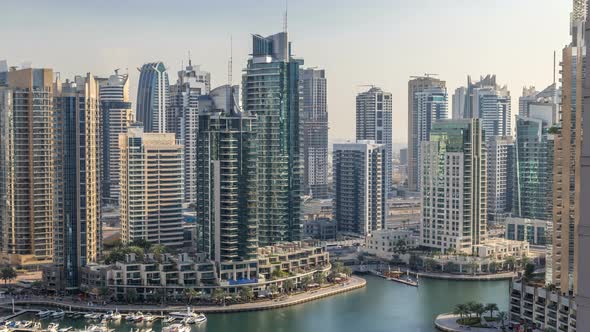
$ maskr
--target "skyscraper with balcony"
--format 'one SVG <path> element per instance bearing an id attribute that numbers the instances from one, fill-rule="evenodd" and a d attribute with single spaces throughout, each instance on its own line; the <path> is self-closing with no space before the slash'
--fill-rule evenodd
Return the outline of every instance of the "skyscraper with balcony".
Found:
<path id="1" fill-rule="evenodd" d="M 121 189 L 120 197 L 121 231 L 123 243 L 129 243 L 135 240 L 142 239 L 154 244 L 160 244 L 170 247 L 181 247 L 183 243 L 182 210 L 183 197 L 182 190 L 182 159 L 183 147 L 177 144 L 174 133 L 145 133 L 140 125 L 131 125 L 126 134 L 119 135 L 119 140 L 121 155 Z"/>
<path id="2" fill-rule="evenodd" d="M 207 253 L 209 258 L 217 262 L 243 260 L 255 258 L 258 245 L 257 222 L 258 209 L 257 146 L 255 123 L 256 118 L 239 110 L 239 87 L 226 85 L 212 90 L 211 94 L 199 97 L 199 124 L 197 144 L 198 157 L 196 167 L 196 205 L 197 219 L 202 227 L 198 233 L 201 237 L 197 241 L 198 251 Z"/>
<path id="3" fill-rule="evenodd" d="M 128 127 L 134 120 L 134 114 L 131 103 L 129 100 L 129 84 L 128 75 L 121 75 L 117 72 L 105 79 L 99 79 L 99 95 L 101 111 L 101 121 L 100 119 L 102 152 L 101 173 L 101 193 L 104 203 L 108 204 L 119 205 L 120 182 L 120 165 L 119 134 L 126 133 Z"/>
<path id="4" fill-rule="evenodd" d="M 99 93 L 98 82 L 92 74 L 84 76 L 76 76 L 74 80 L 62 83 L 58 80 L 55 84 L 55 117 L 56 121 L 55 132 L 56 180 L 55 203 L 54 265 L 60 275 L 60 289 L 76 289 L 79 285 L 79 269 L 88 263 L 97 261 L 101 253 L 102 243 L 102 230 L 100 218 L 101 197 L 100 192 L 100 165 L 101 161 L 100 140 L 101 135 Z"/>
<path id="5" fill-rule="evenodd" d="M 487 181 L 488 185 L 487 200 L 488 222 L 498 224 L 503 223 L 506 218 L 511 213 L 512 209 L 514 188 L 516 160 L 514 139 L 510 136 L 496 136 L 489 140 L 487 151 L 487 160 L 488 176 Z"/>
<path id="6" fill-rule="evenodd" d="M 184 69 L 178 72 L 178 78 L 176 84 L 170 87 L 170 112 L 168 112 L 167 124 L 168 132 L 174 132 L 177 138 L 184 147 L 183 173 L 184 177 L 184 188 L 185 202 L 191 203 L 196 201 L 196 170 L 198 118 L 198 101 L 200 96 L 209 94 L 210 90 L 210 73 L 205 71 L 200 70 L 200 66 L 193 66 L 190 59 L 188 66 Z"/>
<path id="7" fill-rule="evenodd" d="M 418 191 L 420 186 L 419 175 L 419 150 L 421 145 L 420 134 L 421 125 L 419 119 L 419 115 L 425 111 L 420 107 L 426 104 L 418 105 L 419 99 L 416 99 L 416 93 L 431 89 L 442 89 L 446 91 L 446 82 L 430 75 L 426 75 L 422 77 L 414 77 L 408 81 L 408 189 L 412 191 Z"/>
<path id="8" fill-rule="evenodd" d="M 431 131 L 430 141 L 422 142 L 422 158 L 421 162 L 422 172 L 422 209 L 420 227 L 421 245 L 442 250 L 454 250 L 459 253 L 472 254 L 473 246 L 482 243 L 486 236 L 487 219 L 486 198 L 487 191 L 486 150 L 483 131 L 479 119 L 464 119 L 462 120 L 443 120 L 435 123 Z"/>
<path id="9" fill-rule="evenodd" d="M 139 70 L 140 74 L 138 85 L 136 116 L 136 120 L 143 124 L 145 132 L 154 132 L 161 133 L 170 132 L 167 127 L 167 122 L 169 110 L 169 83 L 168 74 L 166 68 L 162 62 L 145 63 Z"/>
<path id="10" fill-rule="evenodd" d="M 415 140 L 411 145 L 416 148 L 413 155 L 417 156 L 417 165 L 419 166 L 420 156 L 420 148 L 421 142 L 430 140 L 430 132 L 434 123 L 448 118 L 448 100 L 446 88 L 442 87 L 434 87 L 414 92 L 413 108 L 415 112 L 413 127 L 417 130 L 412 136 Z M 417 190 L 420 190 L 421 169 L 418 167 L 418 171 L 413 174 L 418 179 L 418 185 Z"/>
<path id="11" fill-rule="evenodd" d="M 365 236 L 374 231 L 385 228 L 385 223 L 387 215 L 386 194 L 386 149 L 384 144 L 377 144 L 373 141 L 358 141 L 355 143 L 335 144 L 333 155 L 334 197 L 334 218 L 337 222 L 337 228 L 339 232 L 355 236 Z"/>
<path id="12" fill-rule="evenodd" d="M 304 171 L 303 180 L 303 193 L 312 197 L 322 199 L 328 198 L 328 124 L 327 101 L 327 81 L 324 70 L 310 68 L 300 70 L 300 81 L 302 97 L 301 111 L 302 133 L 302 147 Z"/>
<path id="13" fill-rule="evenodd" d="M 562 50 L 561 75 L 562 89 L 560 125 L 551 130 L 554 136 L 553 175 L 552 193 L 553 205 L 551 246 L 547 256 L 549 269 L 546 274 L 546 283 L 554 288 L 551 292 L 545 288 L 527 285 L 526 280 L 511 282 L 510 299 L 510 322 L 534 326 L 539 329 L 571 332 L 588 330 L 590 326 L 590 268 L 584 256 L 590 249 L 589 242 L 587 198 L 588 191 L 587 164 L 588 146 L 583 143 L 583 109 L 590 106 L 588 66 L 586 46 L 590 37 L 590 21 L 587 15 L 587 2 L 583 0 L 573 0 L 573 9 L 570 29 L 571 43 Z"/>
<path id="14" fill-rule="evenodd" d="M 54 162 L 55 120 L 53 102 L 53 71 L 49 69 L 36 69 L 28 68 L 6 72 L 6 86 L 0 88 L 0 221 L 2 262 L 15 267 L 26 267 L 49 263 L 53 261 L 54 227 L 55 171 Z"/>
<path id="15" fill-rule="evenodd" d="M 531 219 L 552 220 L 553 199 L 554 139 L 554 135 L 548 133 L 550 124 L 541 118 L 520 116 L 516 117 L 516 140 L 515 144 L 516 166 L 513 214 L 518 217 Z"/>
<path id="16" fill-rule="evenodd" d="M 300 240 L 302 233 L 301 198 L 303 180 L 300 145 L 299 67 L 304 61 L 292 58 L 290 45 L 285 31 L 271 36 L 265 37 L 254 35 L 252 54 L 243 75 L 243 110 L 255 116 L 258 141 L 258 202 L 259 206 L 258 235 L 259 246 L 263 246 L 283 241 Z"/>
<path id="17" fill-rule="evenodd" d="M 386 167 L 386 180 L 388 193 L 392 184 L 393 158 L 392 131 L 392 94 L 377 87 L 372 87 L 367 91 L 358 94 L 356 98 L 356 140 L 371 140 L 378 144 L 383 144 L 385 148 L 385 156 L 384 160 Z"/>

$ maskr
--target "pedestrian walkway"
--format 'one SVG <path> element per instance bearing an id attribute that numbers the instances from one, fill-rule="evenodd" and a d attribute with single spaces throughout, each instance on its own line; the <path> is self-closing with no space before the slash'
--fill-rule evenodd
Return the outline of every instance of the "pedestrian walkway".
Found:
<path id="1" fill-rule="evenodd" d="M 344 283 L 330 286 L 285 297 L 279 299 L 224 306 L 209 305 L 207 306 L 192 306 L 195 311 L 206 313 L 227 313 L 234 312 L 266 310 L 280 308 L 294 305 L 346 292 L 365 287 L 366 280 L 356 276 L 352 276 Z M 53 299 L 46 297 L 27 297 L 29 298 L 15 299 L 15 305 L 35 305 L 62 308 L 69 311 L 96 311 L 103 312 L 117 310 L 123 313 L 140 311 L 145 312 L 159 313 L 185 310 L 187 305 L 164 306 L 150 305 L 131 305 L 119 304 L 97 305 L 74 301 L 70 299 Z M 13 299 L 3 299 L 0 303 L 2 306 L 11 305 Z"/>

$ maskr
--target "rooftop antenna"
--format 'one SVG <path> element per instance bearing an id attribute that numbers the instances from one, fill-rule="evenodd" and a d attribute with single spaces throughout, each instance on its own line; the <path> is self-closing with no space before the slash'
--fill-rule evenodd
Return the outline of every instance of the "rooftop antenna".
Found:
<path id="1" fill-rule="evenodd" d="M 554 49 L 553 66 L 553 83 L 555 86 L 556 82 L 556 52 Z"/>
<path id="2" fill-rule="evenodd" d="M 230 55 L 228 63 L 228 85 L 231 87 L 233 79 L 232 75 L 233 67 L 233 37 L 234 36 L 230 35 Z"/>
<path id="3" fill-rule="evenodd" d="M 284 17 L 283 28 L 283 32 L 287 33 L 288 27 L 288 0 L 285 0 L 285 10 Z"/>

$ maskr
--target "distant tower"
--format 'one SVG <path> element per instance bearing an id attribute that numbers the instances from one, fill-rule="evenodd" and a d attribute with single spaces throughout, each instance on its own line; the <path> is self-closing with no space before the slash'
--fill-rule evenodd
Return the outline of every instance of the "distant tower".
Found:
<path id="1" fill-rule="evenodd" d="M 169 101 L 169 80 L 166 68 L 162 62 L 146 63 L 139 69 L 140 75 L 138 85 L 137 103 L 136 120 L 143 124 L 145 132 L 158 132 L 160 133 L 169 132 L 166 125 L 167 124 Z"/>
<path id="2" fill-rule="evenodd" d="M 119 134 L 126 133 L 128 127 L 134 120 L 134 114 L 131 103 L 129 100 L 129 84 L 128 75 L 121 75 L 117 72 L 106 79 L 99 80 L 99 90 L 101 107 L 102 155 L 102 173 L 101 182 L 103 202 L 109 204 L 119 205 L 119 200 L 120 161 L 119 140 Z"/>
<path id="3" fill-rule="evenodd" d="M 184 147 L 184 157 L 183 166 L 185 203 L 191 203 L 196 201 L 196 167 L 195 167 L 197 156 L 198 106 L 200 96 L 209 94 L 210 90 L 210 73 L 205 71 L 200 70 L 199 66 L 192 65 L 192 61 L 189 58 L 189 64 L 182 70 L 178 72 L 178 78 L 176 84 L 170 87 L 170 106 L 167 121 L 167 128 L 168 132 L 173 132 Z"/>
<path id="4" fill-rule="evenodd" d="M 424 109 L 420 109 L 416 98 L 416 94 L 429 89 L 436 88 L 445 89 L 445 95 L 446 93 L 446 82 L 430 75 L 426 75 L 422 77 L 412 77 L 408 82 L 408 188 L 412 191 L 418 191 L 420 183 L 419 180 L 419 157 L 420 141 L 419 137 L 420 133 L 420 126 L 419 115 L 424 113 Z"/>
<path id="5" fill-rule="evenodd" d="M 385 228 L 385 223 L 387 216 L 386 195 L 387 191 L 386 184 L 386 165 L 385 161 L 386 155 L 385 145 L 377 144 L 373 141 L 359 141 L 355 143 L 334 144 L 333 159 L 334 194 L 334 218 L 337 222 L 338 231 L 345 234 L 360 236 L 365 236 L 374 231 Z"/>
<path id="6" fill-rule="evenodd" d="M 358 94 L 356 98 L 356 140 L 371 140 L 378 144 L 383 144 L 385 147 L 385 156 L 384 160 L 386 167 L 386 174 L 387 192 L 388 194 L 392 184 L 393 158 L 392 133 L 392 94 L 388 92 L 384 92 L 381 88 L 373 87 L 367 91 Z"/>
<path id="7" fill-rule="evenodd" d="M 310 69 L 300 69 L 300 90 L 302 94 L 301 118 L 303 135 L 302 140 L 302 148 L 304 168 L 303 185 L 303 191 L 305 195 L 310 195 L 314 198 L 324 199 L 328 197 L 328 124 L 327 101 L 327 81 L 324 70 L 310 68 Z"/>

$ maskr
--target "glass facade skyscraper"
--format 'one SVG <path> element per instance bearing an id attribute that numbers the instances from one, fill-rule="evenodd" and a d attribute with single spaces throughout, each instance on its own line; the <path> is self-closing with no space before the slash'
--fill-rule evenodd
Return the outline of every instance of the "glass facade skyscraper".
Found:
<path id="1" fill-rule="evenodd" d="M 243 260 L 255 258 L 258 245 L 257 236 L 258 193 L 257 162 L 257 146 L 255 126 L 255 117 L 239 110 L 239 87 L 226 85 L 212 90 L 210 94 L 199 98 L 199 124 L 197 148 L 196 214 L 201 228 L 198 232 L 200 237 L 197 242 L 199 252 L 206 252 L 209 258 L 217 262 Z"/>
<path id="2" fill-rule="evenodd" d="M 145 63 L 140 69 L 140 75 L 138 84 L 137 99 L 136 120 L 141 123 L 144 127 L 145 132 L 157 132 L 161 133 L 168 132 L 167 125 L 169 102 L 169 83 L 168 74 L 166 68 L 162 62 Z"/>
<path id="3" fill-rule="evenodd" d="M 300 160 L 300 128 L 299 68 L 303 61 L 295 59 L 291 56 L 291 47 L 285 31 L 268 37 L 254 35 L 252 55 L 243 74 L 243 110 L 257 116 L 256 124 L 258 140 L 258 200 L 259 206 L 258 235 L 259 245 L 263 246 L 284 241 L 293 241 L 301 239 L 302 231 L 301 201 L 302 189 L 302 166 Z"/>

